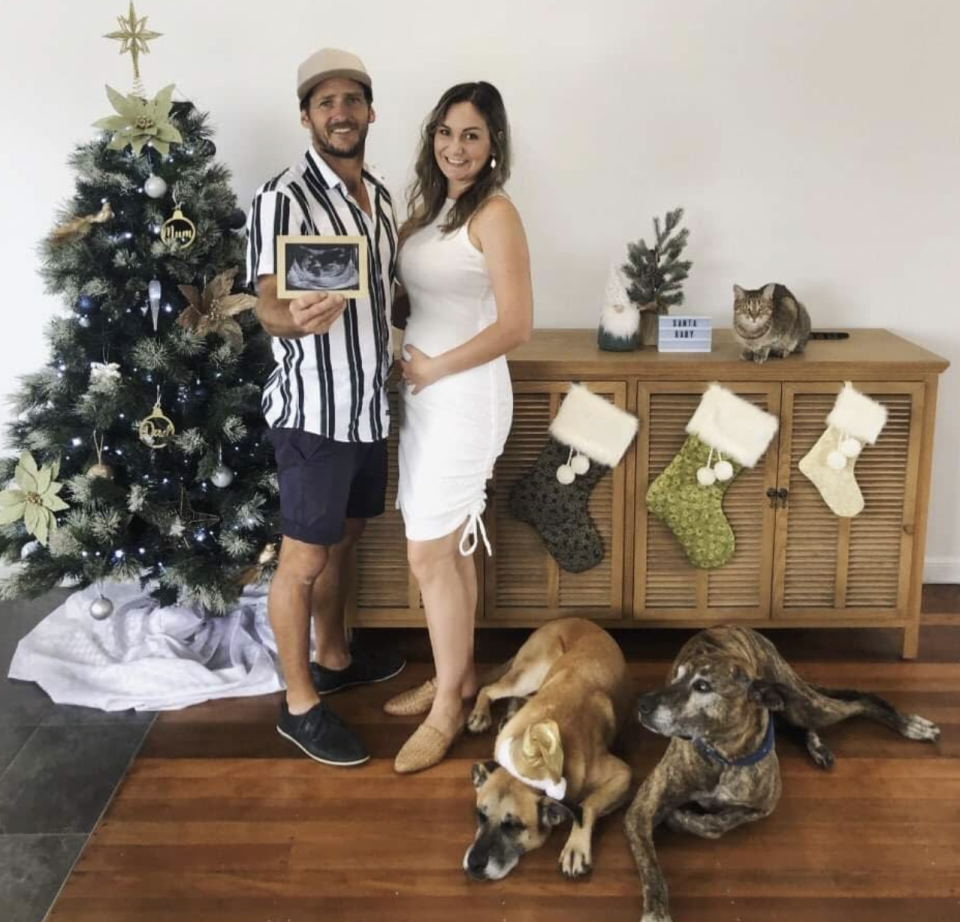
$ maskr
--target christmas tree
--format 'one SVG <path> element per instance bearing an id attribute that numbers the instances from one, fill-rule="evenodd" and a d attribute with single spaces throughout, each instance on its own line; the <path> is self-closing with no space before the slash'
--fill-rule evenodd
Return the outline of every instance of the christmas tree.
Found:
<path id="1" fill-rule="evenodd" d="M 69 308 L 47 326 L 51 363 L 22 380 L 6 442 L 19 456 L 0 459 L 0 482 L 10 485 L 0 496 L 0 551 L 5 561 L 23 563 L 0 588 L 5 597 L 33 597 L 65 581 L 81 587 L 109 581 L 140 581 L 160 603 L 193 602 L 216 614 L 228 610 L 246 583 L 265 575 L 275 555 L 277 485 L 260 412 L 261 385 L 273 366 L 268 340 L 255 318 L 253 296 L 234 291 L 243 256 L 244 216 L 230 187 L 228 170 L 216 161 L 208 116 L 188 102 L 174 102 L 172 85 L 148 99 L 141 84 L 138 57 L 159 34 L 147 31 L 132 5 L 111 38 L 118 39 L 134 63 L 134 91 L 126 96 L 108 87 L 115 114 L 95 124 L 106 131 L 74 151 L 69 161 L 77 175 L 76 192 L 57 226 L 41 246 L 43 281 Z M 93 615 L 109 614 L 109 600 L 102 600 Z"/>
<path id="2" fill-rule="evenodd" d="M 642 311 L 651 310 L 658 314 L 667 313 L 670 307 L 684 303 L 682 283 L 687 277 L 693 263 L 679 259 L 688 240 L 688 230 L 684 228 L 674 233 L 683 216 L 683 209 L 676 209 L 667 213 L 662 228 L 659 218 L 654 217 L 655 244 L 650 248 L 644 240 L 628 244 L 628 263 L 623 266 L 623 271 L 631 283 L 628 289 L 630 300 L 638 305 Z"/>

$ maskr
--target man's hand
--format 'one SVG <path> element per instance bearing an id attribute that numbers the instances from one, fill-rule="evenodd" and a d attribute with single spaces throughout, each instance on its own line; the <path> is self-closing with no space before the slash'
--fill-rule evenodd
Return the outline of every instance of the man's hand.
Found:
<path id="1" fill-rule="evenodd" d="M 303 294 L 290 302 L 289 308 L 292 320 L 301 335 L 326 334 L 342 314 L 346 306 L 346 299 L 337 293 L 316 292 Z"/>

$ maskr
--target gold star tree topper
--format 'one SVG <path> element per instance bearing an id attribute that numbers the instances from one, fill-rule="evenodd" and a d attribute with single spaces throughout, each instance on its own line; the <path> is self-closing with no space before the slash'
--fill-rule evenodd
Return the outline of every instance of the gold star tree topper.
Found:
<path id="1" fill-rule="evenodd" d="M 131 0 L 127 17 L 120 16 L 116 18 L 121 29 L 104 35 L 104 37 L 121 42 L 120 54 L 130 53 L 132 61 L 135 81 L 134 89 L 143 95 L 142 85 L 140 84 L 139 55 L 149 53 L 148 41 L 161 37 L 162 33 L 146 30 L 147 15 L 138 19 L 132 0 Z"/>

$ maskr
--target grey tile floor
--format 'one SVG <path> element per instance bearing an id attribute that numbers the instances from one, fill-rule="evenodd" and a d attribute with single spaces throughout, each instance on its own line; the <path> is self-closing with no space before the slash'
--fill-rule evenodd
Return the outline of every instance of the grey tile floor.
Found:
<path id="1" fill-rule="evenodd" d="M 135 712 L 109 713 L 81 707 L 55 705 L 37 685 L 6 679 L 8 667 L 19 640 L 70 594 L 59 589 L 35 601 L 0 602 L 0 918 L 5 922 L 40 922 L 45 918 L 62 885 L 138 749 L 154 716 Z"/>

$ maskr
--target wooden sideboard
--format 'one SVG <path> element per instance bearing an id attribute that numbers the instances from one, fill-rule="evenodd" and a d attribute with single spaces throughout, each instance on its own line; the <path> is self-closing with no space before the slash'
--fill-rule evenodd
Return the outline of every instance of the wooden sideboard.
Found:
<path id="1" fill-rule="evenodd" d="M 716 330 L 710 354 L 661 354 L 650 348 L 621 354 L 599 351 L 594 330 L 536 330 L 530 342 L 508 356 L 515 400 L 513 427 L 489 488 L 485 524 L 495 551 L 491 559 L 475 554 L 480 578 L 478 625 L 532 626 L 554 617 L 576 615 L 613 627 L 654 626 L 700 627 L 726 621 L 761 627 L 884 626 L 904 629 L 903 656 L 916 657 L 938 377 L 949 362 L 883 329 L 852 329 L 848 340 L 810 342 L 804 355 L 755 364 L 740 361 L 729 330 Z M 533 529 L 511 517 L 507 503 L 512 485 L 534 461 L 547 437 L 547 428 L 571 382 L 576 381 L 640 418 L 639 434 L 621 463 L 600 481 L 591 496 L 590 513 L 603 538 L 607 554 L 599 566 L 578 575 L 560 570 Z M 756 468 L 743 471 L 728 488 L 723 509 L 736 535 L 736 554 L 726 566 L 710 571 L 692 568 L 671 531 L 647 513 L 644 498 L 648 485 L 668 464 L 685 440 L 684 428 L 709 382 L 716 381 L 780 418 L 779 432 Z M 820 436 L 837 393 L 846 379 L 888 408 L 888 421 L 876 444 L 866 449 L 856 463 L 856 476 L 865 500 L 865 510 L 852 520 L 835 517 L 796 465 Z M 358 547 L 350 603 L 352 623 L 359 625 L 424 625 L 417 584 L 408 571 L 402 519 L 395 509 L 397 427 L 391 433 L 391 470 L 386 515 L 370 522 Z"/>

